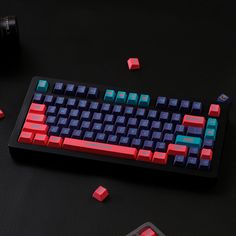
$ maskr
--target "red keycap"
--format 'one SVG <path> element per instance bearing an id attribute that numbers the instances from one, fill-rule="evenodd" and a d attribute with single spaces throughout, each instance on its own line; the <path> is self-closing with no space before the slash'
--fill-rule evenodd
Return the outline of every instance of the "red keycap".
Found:
<path id="1" fill-rule="evenodd" d="M 48 136 L 44 134 L 36 134 L 34 138 L 33 143 L 37 145 L 42 145 L 43 146 L 47 145 L 48 140 Z"/>
<path id="2" fill-rule="evenodd" d="M 25 122 L 22 130 L 25 131 L 34 132 L 32 133 L 37 133 L 46 134 L 48 130 L 48 126 L 44 124 L 40 124 L 29 122 Z"/>
<path id="3" fill-rule="evenodd" d="M 155 163 L 163 165 L 166 165 L 167 163 L 168 157 L 167 153 L 159 152 L 154 152 L 154 153 L 153 157 L 152 162 Z"/>
<path id="4" fill-rule="evenodd" d="M 54 136 L 50 136 L 48 140 L 48 142 L 47 146 L 50 147 L 57 148 L 61 148 L 63 141 L 64 140 L 60 137 Z"/>
<path id="5" fill-rule="evenodd" d="M 212 160 L 213 153 L 211 149 L 209 149 L 203 148 L 201 152 L 200 159 L 203 159 Z"/>
<path id="6" fill-rule="evenodd" d="M 102 186 L 99 186 L 94 192 L 92 196 L 92 197 L 101 202 L 105 200 L 105 198 L 107 198 L 109 194 L 108 190 Z"/>
<path id="7" fill-rule="evenodd" d="M 41 114 L 32 113 L 28 113 L 27 118 L 26 116 L 26 121 L 36 123 L 45 123 L 46 117 L 45 115 Z"/>
<path id="8" fill-rule="evenodd" d="M 147 150 L 145 150 L 141 149 L 141 151 L 140 149 L 138 153 L 137 160 L 139 160 L 149 162 L 153 161 L 152 160 L 153 154 L 151 151 Z"/>
<path id="9" fill-rule="evenodd" d="M 29 109 L 29 112 L 34 113 L 40 114 L 44 114 L 46 110 L 46 108 L 45 104 L 42 104 L 32 103 Z"/>
<path id="10" fill-rule="evenodd" d="M 129 70 L 133 70 L 140 69 L 140 65 L 139 60 L 138 58 L 129 58 L 128 61 L 127 60 Z"/>
<path id="11" fill-rule="evenodd" d="M 34 136 L 35 135 L 31 132 L 26 132 L 22 131 L 18 139 L 19 144 L 20 143 L 24 143 L 31 144 L 33 140 Z"/>
<path id="12" fill-rule="evenodd" d="M 5 115 L 3 111 L 3 110 L 0 109 L 0 119 L 2 119 L 6 116 Z"/>
<path id="13" fill-rule="evenodd" d="M 141 236 L 157 236 L 159 235 L 150 228 L 148 228 L 144 230 L 140 235 Z"/>
<path id="14" fill-rule="evenodd" d="M 117 145 L 106 144 L 97 142 L 92 142 L 83 140 L 79 140 L 70 138 L 65 138 L 62 147 L 65 149 L 77 151 L 92 153 L 96 154 L 105 155 L 116 157 L 126 158 L 131 159 L 136 159 L 137 153 L 137 149 L 135 148 L 128 147 Z"/>
<path id="15" fill-rule="evenodd" d="M 219 117 L 220 115 L 220 113 L 221 109 L 219 104 L 211 104 L 209 110 L 208 115 L 214 117 Z"/>
<path id="16" fill-rule="evenodd" d="M 179 155 L 187 156 L 188 149 L 187 146 L 183 145 L 174 144 L 170 144 L 168 145 L 167 154 L 170 155 L 174 155 L 172 156 Z"/>
<path id="17" fill-rule="evenodd" d="M 188 115 L 184 115 L 183 122 L 181 123 L 185 126 L 191 126 L 204 128 L 206 122 L 205 117 L 197 116 Z"/>

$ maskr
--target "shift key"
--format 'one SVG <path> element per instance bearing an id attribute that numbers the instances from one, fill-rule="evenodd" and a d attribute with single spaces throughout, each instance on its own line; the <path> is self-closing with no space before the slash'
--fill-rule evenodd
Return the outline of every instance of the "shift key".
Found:
<path id="1" fill-rule="evenodd" d="M 175 143 L 178 144 L 182 145 L 186 145 L 188 147 L 195 147 L 200 148 L 202 143 L 202 139 L 198 137 L 187 136 L 181 135 L 177 135 Z"/>

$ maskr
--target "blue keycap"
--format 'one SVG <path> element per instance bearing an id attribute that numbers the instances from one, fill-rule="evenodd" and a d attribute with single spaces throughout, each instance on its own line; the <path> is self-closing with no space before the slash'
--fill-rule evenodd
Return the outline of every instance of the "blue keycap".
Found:
<path id="1" fill-rule="evenodd" d="M 80 127 L 80 129 L 84 131 L 85 130 L 89 130 L 91 127 L 91 122 L 87 121 L 82 121 Z"/>
<path id="2" fill-rule="evenodd" d="M 115 129 L 114 125 L 106 124 L 108 125 L 105 125 L 104 129 L 104 133 L 107 134 L 113 134 L 114 133 L 114 129 Z"/>
<path id="3" fill-rule="evenodd" d="M 102 132 L 102 123 L 98 123 L 96 122 L 93 124 L 92 131 L 97 132 Z"/>
<path id="4" fill-rule="evenodd" d="M 137 118 L 129 118 L 127 124 L 128 127 L 137 127 L 138 123 L 138 122 Z"/>
<path id="5" fill-rule="evenodd" d="M 65 94 L 68 95 L 74 95 L 75 94 L 75 90 L 76 88 L 74 84 L 67 84 L 65 90 Z"/>
<path id="6" fill-rule="evenodd" d="M 135 111 L 134 107 L 127 106 L 126 108 L 125 106 L 124 115 L 125 116 L 133 116 Z"/>
<path id="7" fill-rule="evenodd" d="M 136 128 L 129 128 L 128 131 L 127 136 L 131 138 L 133 138 L 137 137 L 138 133 L 138 129 Z"/>
<path id="8" fill-rule="evenodd" d="M 190 101 L 188 100 L 182 100 L 180 104 L 180 110 L 179 108 L 180 112 L 188 113 L 190 110 Z"/>
<path id="9" fill-rule="evenodd" d="M 72 132 L 73 131 L 69 128 L 62 128 L 60 134 L 61 137 L 70 137 Z"/>
<path id="10" fill-rule="evenodd" d="M 83 139 L 89 141 L 93 141 L 95 137 L 95 133 L 91 131 L 86 131 L 84 134 L 84 135 Z"/>
<path id="11" fill-rule="evenodd" d="M 176 155 L 174 158 L 174 160 L 173 165 L 176 166 L 185 166 L 186 158 L 182 155 Z"/>
<path id="12" fill-rule="evenodd" d="M 35 93 L 33 98 L 33 102 L 38 103 L 42 103 L 44 99 L 44 95 L 40 93 Z"/>
<path id="13" fill-rule="evenodd" d="M 170 115 L 169 112 L 165 112 L 163 110 L 160 114 L 159 120 L 163 122 L 168 122 L 169 120 Z"/>
<path id="14" fill-rule="evenodd" d="M 117 125 L 126 125 L 126 117 L 124 116 L 117 116 L 115 123 Z"/>
<path id="15" fill-rule="evenodd" d="M 112 108 L 111 104 L 107 103 L 103 103 L 100 111 L 103 113 L 110 113 Z"/>
<path id="16" fill-rule="evenodd" d="M 76 94 L 77 97 L 86 97 L 87 95 L 87 90 L 86 86 L 81 85 L 77 87 Z"/>
<path id="17" fill-rule="evenodd" d="M 187 158 L 187 161 L 186 166 L 189 168 L 197 168 L 198 164 L 198 158 L 190 156 Z"/>
<path id="18" fill-rule="evenodd" d="M 149 129 L 150 125 L 150 124 L 149 120 L 145 119 L 141 119 L 139 124 L 139 128 L 142 129 Z"/>
<path id="19" fill-rule="evenodd" d="M 103 117 L 102 113 L 94 112 L 92 119 L 92 121 L 101 122 L 102 122 Z"/>
<path id="20" fill-rule="evenodd" d="M 193 127 L 189 126 L 187 129 L 187 135 L 190 136 L 202 137 L 203 135 L 203 128 L 197 127 Z"/>
<path id="21" fill-rule="evenodd" d="M 71 137 L 77 139 L 82 139 L 83 138 L 83 134 L 82 130 L 79 130 L 75 129 L 72 134 Z"/>
<path id="22" fill-rule="evenodd" d="M 117 144 L 118 142 L 118 136 L 114 135 L 109 135 L 107 141 L 107 143 L 112 144 Z"/>
<path id="23" fill-rule="evenodd" d="M 145 140 L 143 144 L 143 149 L 148 150 L 153 150 L 154 146 L 154 142 L 150 140 Z"/>
<path id="24" fill-rule="evenodd" d="M 146 109 L 144 108 L 138 108 L 136 111 L 136 115 L 134 115 L 138 118 L 145 118 L 146 114 Z"/>
<path id="25" fill-rule="evenodd" d="M 158 112 L 155 110 L 149 110 L 147 117 L 147 119 L 152 120 L 157 119 Z"/>
<path id="26" fill-rule="evenodd" d="M 202 110 L 202 103 L 200 102 L 193 102 L 191 112 L 193 114 L 201 114 Z"/>
<path id="27" fill-rule="evenodd" d="M 56 106 L 61 106 L 59 107 L 65 106 L 66 102 L 66 99 L 63 97 L 57 97 L 54 104 Z"/>
<path id="28" fill-rule="evenodd" d="M 216 136 L 216 132 L 215 129 L 211 129 L 207 128 L 205 131 L 204 139 L 210 139 L 215 140 Z"/>
<path id="29" fill-rule="evenodd" d="M 60 107 L 57 115 L 59 117 L 67 117 L 69 112 L 70 111 L 66 108 L 62 107 Z"/>
<path id="30" fill-rule="evenodd" d="M 107 136 L 103 133 L 97 133 L 95 140 L 97 142 L 102 142 L 102 143 L 106 142 Z"/>
<path id="31" fill-rule="evenodd" d="M 77 107 L 82 110 L 84 110 L 88 108 L 89 104 L 90 103 L 86 100 L 79 100 L 78 105 Z"/>
<path id="32" fill-rule="evenodd" d="M 166 150 L 166 144 L 163 142 L 157 142 L 156 145 L 155 150 L 159 152 L 165 152 Z"/>
<path id="33" fill-rule="evenodd" d="M 101 105 L 97 102 L 91 102 L 90 105 L 89 109 L 90 111 L 99 112 L 100 110 Z"/>
<path id="34" fill-rule="evenodd" d="M 127 128 L 124 126 L 118 126 L 116 130 L 116 135 L 122 136 L 126 136 L 126 134 Z"/>
<path id="35" fill-rule="evenodd" d="M 72 118 L 79 119 L 79 117 L 80 113 L 78 109 L 71 109 L 70 113 L 69 114 L 69 118 Z"/>
<path id="36" fill-rule="evenodd" d="M 167 98 L 162 96 L 158 96 L 160 97 L 157 97 L 156 106 L 158 108 L 162 108 L 162 109 L 166 107 L 167 106 L 167 102 L 168 102 Z"/>
<path id="37" fill-rule="evenodd" d="M 62 127 L 60 128 L 65 127 L 68 125 L 68 120 L 69 119 L 65 118 L 62 117 L 58 119 L 58 121 L 57 126 Z"/>
<path id="38" fill-rule="evenodd" d="M 77 129 L 79 126 L 79 120 L 73 119 L 71 119 L 70 123 L 69 121 L 69 126 L 68 127 L 73 129 Z"/>
<path id="39" fill-rule="evenodd" d="M 54 87 L 53 92 L 59 94 L 64 94 L 65 85 L 63 83 L 57 82 L 59 83 L 55 83 Z"/>
<path id="40" fill-rule="evenodd" d="M 202 139 L 198 137 L 188 136 L 181 135 L 177 135 L 175 143 L 178 144 L 185 145 L 189 147 L 196 147 L 200 148 L 202 143 Z"/>
<path id="41" fill-rule="evenodd" d="M 161 131 L 162 127 L 162 125 L 160 121 L 152 121 L 151 128 L 149 128 L 153 131 Z"/>
<path id="42" fill-rule="evenodd" d="M 150 131 L 148 130 L 141 130 L 140 133 L 139 138 L 142 139 L 149 139 L 150 135 Z"/>
<path id="43" fill-rule="evenodd" d="M 175 130 L 174 134 L 176 135 L 181 134 L 179 135 L 184 135 L 186 130 L 185 126 L 177 124 L 175 128 Z"/>
<path id="44" fill-rule="evenodd" d="M 214 144 L 214 140 L 210 139 L 204 139 L 203 146 L 203 148 L 206 148 L 213 149 Z"/>
<path id="45" fill-rule="evenodd" d="M 199 165 L 199 169 L 204 170 L 209 170 L 211 165 L 211 161 L 210 160 L 202 159 L 201 158 Z"/>
<path id="46" fill-rule="evenodd" d="M 142 140 L 140 139 L 134 138 L 133 140 L 132 138 L 131 147 L 133 147 L 139 149 L 141 148 L 142 144 Z"/>
<path id="47" fill-rule="evenodd" d="M 179 104 L 179 103 L 178 99 L 172 98 L 170 99 L 169 100 L 168 107 L 169 109 L 174 111 L 175 109 L 175 111 L 178 110 Z"/>
<path id="48" fill-rule="evenodd" d="M 181 123 L 181 114 L 177 113 L 173 113 L 171 118 L 171 122 L 175 124 Z"/>
<path id="49" fill-rule="evenodd" d="M 162 132 L 165 133 L 172 133 L 173 131 L 174 126 L 173 125 L 172 123 L 166 123 L 168 122 L 164 123 Z"/>
<path id="50" fill-rule="evenodd" d="M 56 116 L 48 116 L 46 122 L 47 125 L 55 125 L 57 121 Z"/>
<path id="51" fill-rule="evenodd" d="M 87 120 L 87 121 L 91 120 L 92 113 L 89 111 L 83 111 L 81 114 L 81 115 L 80 119 L 83 120 Z"/>
<path id="52" fill-rule="evenodd" d="M 53 105 L 55 98 L 54 99 L 53 95 L 46 95 L 44 100 L 44 104 L 48 105 L 46 106 Z"/>
<path id="53" fill-rule="evenodd" d="M 112 114 L 117 115 L 121 115 L 122 114 L 122 110 L 123 110 L 121 105 L 114 105 L 112 112 Z"/>
<path id="54" fill-rule="evenodd" d="M 47 116 L 51 115 L 55 116 L 57 112 L 57 107 L 55 106 L 48 106 L 46 113 Z"/>
<path id="55" fill-rule="evenodd" d="M 94 87 L 89 87 L 87 95 L 87 98 L 94 99 L 98 98 L 99 94 L 99 92 L 98 88 Z"/>
<path id="56" fill-rule="evenodd" d="M 151 140 L 156 141 L 160 141 L 158 142 L 162 141 L 162 133 L 157 131 L 155 131 L 152 133 L 152 137 Z"/>
<path id="57" fill-rule="evenodd" d="M 119 144 L 123 146 L 129 146 L 130 144 L 130 138 L 122 136 L 120 138 Z"/>
<path id="58" fill-rule="evenodd" d="M 164 135 L 163 142 L 170 144 L 168 143 L 174 143 L 174 135 L 169 133 L 167 133 Z"/>
<path id="59" fill-rule="evenodd" d="M 76 108 L 77 106 L 77 100 L 74 98 L 69 98 L 67 101 L 66 107 L 71 108 Z"/>
<path id="60" fill-rule="evenodd" d="M 188 156 L 195 157 L 199 157 L 200 149 L 195 147 L 190 147 L 189 149 Z"/>
<path id="61" fill-rule="evenodd" d="M 57 126 L 52 126 L 50 127 L 48 132 L 49 136 L 58 136 L 60 132 L 60 128 Z"/>
<path id="62" fill-rule="evenodd" d="M 106 114 L 104 118 L 104 122 L 103 120 L 104 124 L 113 124 L 115 119 L 115 116 L 111 114 Z"/>

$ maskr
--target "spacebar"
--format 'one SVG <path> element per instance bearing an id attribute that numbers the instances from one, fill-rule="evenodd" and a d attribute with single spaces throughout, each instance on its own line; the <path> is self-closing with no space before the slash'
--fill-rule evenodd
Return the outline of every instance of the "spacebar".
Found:
<path id="1" fill-rule="evenodd" d="M 118 145 L 114 145 L 88 141 L 75 139 L 71 138 L 65 138 L 62 147 L 64 149 L 76 151 L 85 152 L 102 155 L 106 155 L 110 156 L 117 157 L 132 159 L 136 159 L 137 155 L 137 149 L 135 148 L 127 147 Z"/>

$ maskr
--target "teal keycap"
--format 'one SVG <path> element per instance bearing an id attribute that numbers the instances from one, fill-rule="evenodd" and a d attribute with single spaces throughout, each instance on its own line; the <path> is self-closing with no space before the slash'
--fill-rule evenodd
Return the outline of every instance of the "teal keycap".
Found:
<path id="1" fill-rule="evenodd" d="M 136 93 L 129 93 L 127 101 L 128 106 L 129 105 L 137 105 L 138 101 L 138 94 Z"/>
<path id="2" fill-rule="evenodd" d="M 115 102 L 117 103 L 124 104 L 126 102 L 127 96 L 126 92 L 122 91 L 118 91 Z"/>
<path id="3" fill-rule="evenodd" d="M 205 134 L 204 138 L 207 139 L 215 140 L 216 136 L 216 130 L 215 129 L 211 129 L 207 128 L 205 132 Z"/>
<path id="4" fill-rule="evenodd" d="M 114 90 L 107 89 L 104 96 L 104 101 L 107 102 L 113 102 L 115 99 L 116 94 Z"/>
<path id="5" fill-rule="evenodd" d="M 48 82 L 45 80 L 39 80 L 37 86 L 36 91 L 41 92 L 42 92 L 46 93 L 48 88 Z"/>
<path id="6" fill-rule="evenodd" d="M 198 137 L 187 136 L 181 135 L 177 135 L 175 143 L 177 144 L 186 145 L 188 147 L 195 147 L 200 148 L 202 143 L 202 139 Z"/>
<path id="7" fill-rule="evenodd" d="M 139 104 L 138 105 L 142 107 L 148 107 L 150 103 L 150 96 L 146 94 L 141 94 L 139 101 Z"/>
<path id="8" fill-rule="evenodd" d="M 209 129 L 207 128 L 217 130 L 218 123 L 217 119 L 213 118 L 209 118 L 207 122 L 207 124 L 206 128 Z"/>

